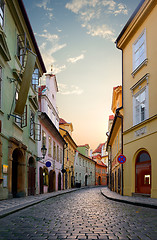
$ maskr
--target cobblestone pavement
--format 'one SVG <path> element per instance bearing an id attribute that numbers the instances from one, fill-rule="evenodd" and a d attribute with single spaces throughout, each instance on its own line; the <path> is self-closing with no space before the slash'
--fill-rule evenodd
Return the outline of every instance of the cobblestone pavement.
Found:
<path id="1" fill-rule="evenodd" d="M 105 239 L 143 239 L 141 240 L 150 239 L 157 239 L 157 209 L 153 209 L 130 205 L 123 203 L 116 202 L 106 199 L 101 193 L 99 188 L 93 188 L 89 189 L 83 189 L 55 197 L 7 216 L 1 219 L 0 220 L 0 240 L 12 240 L 16 239 L 21 240 L 30 239 L 35 240 L 52 239 Z"/>

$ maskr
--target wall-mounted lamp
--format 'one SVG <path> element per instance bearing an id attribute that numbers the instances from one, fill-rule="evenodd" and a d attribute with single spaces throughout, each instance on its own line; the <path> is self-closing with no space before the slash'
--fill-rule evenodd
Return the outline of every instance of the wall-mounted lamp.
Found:
<path id="1" fill-rule="evenodd" d="M 36 161 L 40 161 L 40 160 L 44 159 L 47 151 L 47 149 L 44 144 L 41 149 L 42 155 L 44 157 L 38 157 L 37 156 Z"/>

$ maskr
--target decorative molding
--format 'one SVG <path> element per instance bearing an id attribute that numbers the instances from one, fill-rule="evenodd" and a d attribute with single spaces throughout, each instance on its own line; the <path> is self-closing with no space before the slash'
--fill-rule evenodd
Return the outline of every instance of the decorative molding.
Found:
<path id="1" fill-rule="evenodd" d="M 148 61 L 148 58 L 147 58 L 134 70 L 131 74 L 134 79 L 135 74 L 145 65 L 147 65 Z"/>
<path id="2" fill-rule="evenodd" d="M 146 133 L 146 127 L 146 126 L 139 129 L 136 131 L 135 132 L 135 137 L 137 137 L 142 135 Z"/>
<path id="3" fill-rule="evenodd" d="M 139 86 L 144 80 L 147 80 L 147 86 L 148 84 L 148 79 L 150 74 L 148 73 L 146 74 L 137 82 L 135 82 L 137 83 L 133 85 L 130 89 L 132 92 L 132 96 L 133 94 L 133 90 Z"/>

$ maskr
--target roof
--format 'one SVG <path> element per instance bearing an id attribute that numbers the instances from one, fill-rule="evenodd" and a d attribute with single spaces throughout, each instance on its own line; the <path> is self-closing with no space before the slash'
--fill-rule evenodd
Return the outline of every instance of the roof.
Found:
<path id="1" fill-rule="evenodd" d="M 109 120 L 113 120 L 114 119 L 114 115 L 110 115 L 109 118 Z"/>
<path id="2" fill-rule="evenodd" d="M 67 123 L 64 119 L 60 118 L 59 120 L 59 124 L 67 124 Z"/>
<path id="3" fill-rule="evenodd" d="M 102 146 L 106 143 L 101 143 L 103 144 L 99 144 L 99 147 L 98 145 L 97 149 L 94 150 L 93 153 L 101 153 Z"/>
<path id="4" fill-rule="evenodd" d="M 141 0 L 141 1 L 133 13 L 124 27 L 117 38 L 115 42 L 117 46 L 118 41 L 121 39 L 121 38 L 128 27 L 129 25 L 132 21 L 141 7 L 145 1 L 146 0 Z"/>
<path id="5" fill-rule="evenodd" d="M 31 37 L 32 41 L 36 51 L 39 61 L 43 71 L 43 73 L 46 73 L 46 69 L 41 55 L 36 41 L 31 25 L 29 19 L 25 8 L 22 0 L 18 0 L 19 6 L 21 10 L 23 16 L 27 27 L 29 31 L 29 33 Z"/>
<path id="6" fill-rule="evenodd" d="M 89 144 L 86 144 L 82 145 L 78 145 L 78 147 L 85 147 L 89 148 Z"/>
<path id="7" fill-rule="evenodd" d="M 39 87 L 38 90 L 38 95 L 41 96 L 43 92 L 43 91 L 46 87 L 46 85 L 43 85 Z"/>

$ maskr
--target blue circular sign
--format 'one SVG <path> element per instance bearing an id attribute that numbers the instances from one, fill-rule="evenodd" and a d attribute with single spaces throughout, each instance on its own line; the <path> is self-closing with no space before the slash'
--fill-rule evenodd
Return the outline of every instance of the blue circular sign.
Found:
<path id="1" fill-rule="evenodd" d="M 126 157 L 122 154 L 120 155 L 119 155 L 117 159 L 120 164 L 124 164 L 126 161 Z"/>
<path id="2" fill-rule="evenodd" d="M 46 162 L 46 167 L 50 167 L 51 166 L 51 162 L 49 161 Z"/>

